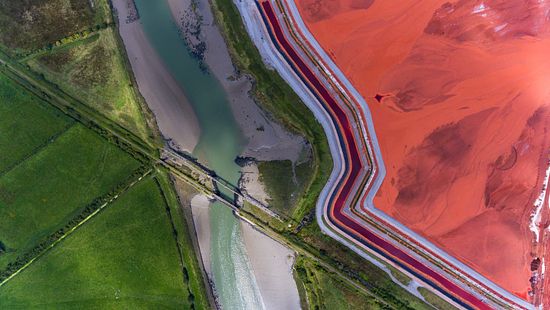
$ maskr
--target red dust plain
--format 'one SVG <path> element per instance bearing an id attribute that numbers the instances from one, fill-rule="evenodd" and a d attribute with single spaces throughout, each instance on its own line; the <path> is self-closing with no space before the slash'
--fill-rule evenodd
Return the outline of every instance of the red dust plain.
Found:
<path id="1" fill-rule="evenodd" d="M 547 132 L 550 126 L 550 2 L 509 0 L 493 1 L 476 1 L 468 0 L 453 2 L 429 0 L 374 1 L 362 0 L 296 0 L 298 7 L 309 30 L 367 101 L 369 105 L 387 173 L 383 183 L 374 201 L 375 206 L 428 239 L 502 287 L 527 300 L 529 291 L 537 290 L 538 284 L 531 286 L 530 278 L 542 268 L 535 258 L 544 256 L 544 246 L 536 245 L 534 233 L 529 229 L 535 201 L 541 192 L 549 158 L 550 140 Z"/>

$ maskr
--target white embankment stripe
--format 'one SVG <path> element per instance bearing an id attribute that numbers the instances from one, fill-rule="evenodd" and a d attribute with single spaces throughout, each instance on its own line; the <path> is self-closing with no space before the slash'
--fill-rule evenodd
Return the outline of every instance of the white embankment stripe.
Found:
<path id="1" fill-rule="evenodd" d="M 374 150 L 374 154 L 379 164 L 379 173 L 374 181 L 372 189 L 367 194 L 367 208 L 373 213 L 399 229 L 406 235 L 412 237 L 412 239 L 420 243 L 428 249 L 458 267 L 463 271 L 488 287 L 525 308 L 534 308 L 531 304 L 504 289 L 450 255 L 443 251 L 432 243 L 418 234 L 378 209 L 374 206 L 373 201 L 374 197 L 382 182 L 385 174 L 385 169 L 381 153 L 378 144 L 370 111 L 367 104 L 364 99 L 353 86 L 333 61 L 325 52 L 315 39 L 303 22 L 296 6 L 294 0 L 285 0 L 295 21 L 296 21 L 301 32 L 305 35 L 307 40 L 314 48 L 316 53 L 322 57 L 322 62 L 326 63 L 336 75 L 339 81 L 343 83 L 350 94 L 356 102 L 360 103 L 362 110 L 366 117 L 368 130 Z M 442 262 L 440 263 L 448 265 Z"/>
<path id="2" fill-rule="evenodd" d="M 323 189 L 317 205 L 317 219 L 323 231 L 349 247 L 362 256 L 380 266 L 380 263 L 364 252 L 364 245 L 358 244 L 349 236 L 333 226 L 327 217 L 327 199 L 344 173 L 343 162 L 343 153 L 339 146 L 336 131 L 327 113 L 315 97 L 303 83 L 273 45 L 266 29 L 255 2 L 235 0 L 248 32 L 261 54 L 264 61 L 276 69 L 279 73 L 293 88 L 322 125 L 329 141 L 330 150 L 333 157 L 334 167 L 327 184 Z M 323 59 L 322 61 L 328 65 L 337 77 L 336 80 L 323 63 L 321 68 L 328 72 L 331 80 L 337 85 L 339 91 L 345 91 L 338 81 L 343 82 L 348 91 L 343 93 L 347 96 L 351 95 L 355 101 L 359 103 L 366 117 L 369 136 L 374 149 L 368 149 L 373 152 L 379 164 L 376 178 L 373 180 L 372 189 L 367 192 L 367 205 L 374 214 L 387 221 L 431 250 L 460 268 L 488 287 L 526 308 L 532 308 L 532 305 L 501 288 L 435 246 L 409 229 L 372 206 L 372 200 L 384 177 L 385 172 L 381 154 L 378 145 L 369 109 L 365 101 L 318 44 L 304 25 L 293 0 L 287 1 L 294 19 L 309 42 Z M 383 260 L 396 267 L 412 278 L 420 280 L 385 259 Z M 361 123 L 362 131 L 366 137 L 365 125 Z M 342 234 L 348 237 L 343 239 Z M 477 283 L 471 283 L 478 287 Z M 445 296 L 441 296 L 448 300 Z"/>

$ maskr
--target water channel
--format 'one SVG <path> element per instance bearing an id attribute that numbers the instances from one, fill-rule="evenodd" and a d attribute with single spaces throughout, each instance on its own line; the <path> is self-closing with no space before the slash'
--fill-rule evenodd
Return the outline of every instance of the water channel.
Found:
<path id="1" fill-rule="evenodd" d="M 202 71 L 197 61 L 189 54 L 184 41 L 180 36 L 166 0 L 157 1 L 145 0 L 135 0 L 143 28 L 148 39 L 190 101 L 198 119 L 201 130 L 201 136 L 193 154 L 226 179 L 236 185 L 239 175 L 239 168 L 234 161 L 235 157 L 240 154 L 246 142 L 234 118 L 223 88 L 215 77 Z M 211 234 L 211 266 L 219 301 L 224 309 L 255 309 L 262 304 L 260 293 L 250 267 L 242 241 L 239 223 L 228 208 L 215 202 L 210 208 Z"/>

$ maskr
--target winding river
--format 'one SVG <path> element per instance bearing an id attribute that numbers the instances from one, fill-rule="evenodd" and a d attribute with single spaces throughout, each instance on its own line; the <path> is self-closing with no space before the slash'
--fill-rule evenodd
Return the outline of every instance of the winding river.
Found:
<path id="1" fill-rule="evenodd" d="M 198 120 L 201 131 L 199 142 L 193 154 L 226 179 L 236 185 L 239 175 L 239 168 L 234 162 L 235 157 L 240 154 L 246 142 L 234 118 L 223 88 L 215 77 L 202 71 L 198 63 L 188 52 L 184 42 L 179 35 L 177 26 L 174 22 L 167 1 L 135 0 L 142 26 L 149 41 L 186 95 L 192 105 Z M 244 248 L 239 223 L 228 208 L 218 203 L 213 203 L 210 208 L 211 242 L 211 263 L 213 278 L 221 306 L 225 309 L 247 309 L 256 308 L 263 303 Z"/>

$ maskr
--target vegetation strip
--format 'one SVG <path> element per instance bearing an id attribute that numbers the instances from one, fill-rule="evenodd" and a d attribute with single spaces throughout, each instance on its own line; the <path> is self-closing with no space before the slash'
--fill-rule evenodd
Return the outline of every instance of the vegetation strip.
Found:
<path id="1" fill-rule="evenodd" d="M 53 51 L 73 45 L 80 42 L 85 41 L 98 34 L 102 30 L 113 26 L 115 23 L 104 23 L 76 33 L 74 33 L 54 42 L 50 43 L 43 47 L 35 50 L 27 55 L 23 55 L 18 61 L 23 63 L 29 60 Z"/>
<path id="2" fill-rule="evenodd" d="M 119 195 L 125 192 L 146 176 L 153 171 L 149 168 L 145 172 L 141 171 L 147 168 L 143 167 L 134 172 L 125 185 L 120 185 L 115 189 L 99 198 L 94 199 L 92 203 L 86 207 L 80 215 L 73 219 L 63 228 L 57 231 L 37 246 L 31 251 L 23 254 L 23 257 L 19 257 L 15 263 L 10 263 L 7 268 L 0 273 L 0 287 L 5 284 L 49 250 L 97 214 L 108 205 L 119 197 Z"/>
<path id="3" fill-rule="evenodd" d="M 294 269 L 295 277 L 299 283 L 303 285 L 303 298 L 308 302 L 303 309 L 392 309 L 389 305 L 378 300 L 372 296 L 366 295 L 362 292 L 344 282 L 333 274 L 306 257 L 298 256 Z"/>
<path id="4" fill-rule="evenodd" d="M 170 202 L 168 197 L 170 189 L 164 187 L 162 182 L 159 178 L 158 173 L 155 179 L 155 183 L 159 189 L 162 194 L 162 198 L 164 199 L 164 204 L 166 215 L 170 221 L 170 223 L 172 230 L 172 234 L 175 243 L 178 250 L 178 256 L 180 263 L 181 267 L 182 279 L 183 283 L 187 286 L 187 300 L 191 305 L 193 309 L 195 306 L 195 294 L 193 294 L 191 286 L 189 283 L 190 281 L 188 267 L 192 268 L 197 266 L 190 266 L 186 262 L 183 256 L 184 252 L 180 244 L 180 239 L 179 235 L 178 230 L 175 223 L 175 219 L 172 213 L 170 206 L 177 204 L 176 206 L 180 207 L 178 201 L 174 202 L 175 201 Z M 201 283 L 200 279 L 195 278 L 197 277 L 201 277 L 201 273 L 194 272 L 195 277 L 193 280 Z M 203 307 L 205 306 L 204 302 L 201 297 L 200 303 Z M 168 177 L 163 175 L 163 178 L 165 179 Z M 191 233 L 187 231 L 183 233 Z M 192 288 L 196 290 L 196 286 Z M 206 295 L 206 292 L 200 292 L 203 293 Z"/>

